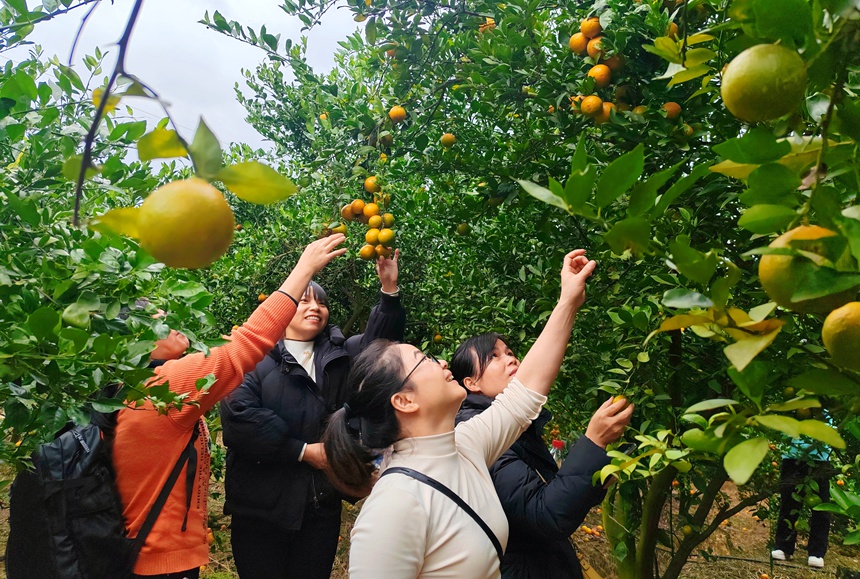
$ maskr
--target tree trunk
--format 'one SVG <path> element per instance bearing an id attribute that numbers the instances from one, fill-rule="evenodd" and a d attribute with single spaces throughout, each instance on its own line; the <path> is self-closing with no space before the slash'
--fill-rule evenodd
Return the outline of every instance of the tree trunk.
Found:
<path id="1" fill-rule="evenodd" d="M 661 515 L 668 496 L 671 491 L 671 484 L 678 472 L 674 466 L 669 466 L 654 476 L 646 496 L 643 507 L 642 518 L 639 534 L 639 542 L 636 549 L 636 579 L 654 579 L 654 564 L 656 557 L 656 551 L 657 537 Z"/>

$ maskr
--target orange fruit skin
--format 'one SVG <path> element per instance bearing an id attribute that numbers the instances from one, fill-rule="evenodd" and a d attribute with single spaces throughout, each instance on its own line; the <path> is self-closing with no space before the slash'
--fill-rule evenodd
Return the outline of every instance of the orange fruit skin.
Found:
<path id="1" fill-rule="evenodd" d="M 603 108 L 603 101 L 598 97 L 594 95 L 591 95 L 581 100 L 580 109 L 584 115 L 594 116 L 602 112 Z"/>
<path id="2" fill-rule="evenodd" d="M 581 32 L 577 32 L 571 36 L 569 42 L 569 49 L 578 55 L 582 55 L 586 54 L 587 50 L 587 46 L 589 41 L 587 37 L 583 34 Z"/>
<path id="3" fill-rule="evenodd" d="M 822 330 L 822 340 L 834 363 L 842 367 L 856 371 L 860 371 L 860 323 L 860 302 L 851 302 L 832 311 L 825 320 Z"/>
<path id="4" fill-rule="evenodd" d="M 602 27 L 599 22 L 599 19 L 595 17 L 591 17 L 581 22 L 580 28 L 580 32 L 586 37 L 590 39 L 595 37 L 599 35 L 602 31 Z"/>
<path id="5" fill-rule="evenodd" d="M 233 212 L 221 192 L 203 179 L 192 177 L 185 180 L 173 181 L 153 191 L 144 201 L 139 210 L 138 226 L 141 244 L 151 255 L 169 267 L 190 269 L 207 267 L 225 253 L 232 242 L 236 226 Z"/>
<path id="6" fill-rule="evenodd" d="M 643 105 L 639 105 L 639 106 L 634 107 L 632 111 L 630 111 L 634 114 L 643 115 L 647 112 L 647 107 Z"/>
<path id="7" fill-rule="evenodd" d="M 359 254 L 360 258 L 366 260 L 371 260 L 376 258 L 376 252 L 374 246 L 369 244 L 364 246 L 360 249 Z"/>
<path id="8" fill-rule="evenodd" d="M 368 223 L 369 227 L 378 229 L 383 226 L 383 220 L 382 216 L 378 215 L 374 215 L 369 218 Z"/>
<path id="9" fill-rule="evenodd" d="M 338 233 L 347 234 L 347 227 L 345 224 L 341 224 L 331 229 L 331 233 Z"/>
<path id="10" fill-rule="evenodd" d="M 395 238 L 395 234 L 393 230 L 387 228 L 379 231 L 378 238 L 378 242 L 386 247 L 390 247 L 393 243 Z"/>
<path id="11" fill-rule="evenodd" d="M 599 88 L 605 88 L 610 84 L 612 75 L 609 67 L 604 64 L 597 64 L 588 71 L 588 76 L 593 78 L 595 81 L 595 85 Z"/>
<path id="12" fill-rule="evenodd" d="M 758 272 L 762 286 L 769 298 L 784 308 L 801 313 L 827 313 L 846 304 L 854 299 L 856 292 L 848 291 L 794 303 L 791 298 L 801 283 L 795 267 L 797 261 L 806 258 L 782 255 L 763 255 L 759 263 Z M 814 225 L 809 226 L 803 225 L 783 234 L 773 241 L 769 247 L 776 248 L 789 248 L 791 240 L 813 240 L 838 235 L 833 231 Z M 820 253 L 809 247 L 807 251 L 814 253 Z"/>
<path id="13" fill-rule="evenodd" d="M 382 216 L 385 227 L 392 227 L 395 222 L 395 217 L 390 213 L 386 213 Z"/>
<path id="14" fill-rule="evenodd" d="M 725 67 L 721 82 L 721 95 L 726 108 L 737 118 L 751 122 L 769 121 L 787 114 L 796 108 L 805 94 L 807 81 L 806 65 L 797 52 L 780 45 L 758 44 L 742 52 Z"/>
<path id="15" fill-rule="evenodd" d="M 340 213 L 343 220 L 346 221 L 353 221 L 355 214 L 352 210 L 352 204 L 347 204 L 342 208 Z"/>
<path id="16" fill-rule="evenodd" d="M 375 254 L 379 257 L 387 258 L 391 256 L 392 252 L 390 248 L 383 246 L 385 245 L 378 244 L 375 248 Z"/>
<path id="17" fill-rule="evenodd" d="M 589 40 L 587 46 L 587 52 L 590 57 L 596 60 L 600 60 L 604 54 L 602 46 L 602 36 L 598 36 Z"/>
<path id="18" fill-rule="evenodd" d="M 624 58 L 620 55 L 616 54 L 604 60 L 604 64 L 609 67 L 611 71 L 615 72 L 620 71 L 623 67 L 625 63 Z"/>
<path id="19" fill-rule="evenodd" d="M 365 240 L 367 244 L 375 246 L 379 243 L 379 236 L 380 230 L 375 228 L 367 231 L 365 235 Z"/>
<path id="20" fill-rule="evenodd" d="M 393 123 L 397 124 L 403 121 L 407 118 L 407 114 L 404 108 L 398 105 L 391 107 L 389 113 L 389 117 Z"/>
<path id="21" fill-rule="evenodd" d="M 571 110 L 575 113 L 581 113 L 581 104 L 583 99 L 583 95 L 577 95 L 569 97 Z"/>
<path id="22" fill-rule="evenodd" d="M 680 105 L 675 102 L 671 101 L 663 104 L 661 108 L 667 113 L 665 118 L 672 120 L 676 119 L 681 115 L 682 109 Z"/>
<path id="23" fill-rule="evenodd" d="M 667 30 L 666 36 L 676 41 L 678 35 L 679 29 L 678 25 L 674 22 L 671 22 Z"/>
<path id="24" fill-rule="evenodd" d="M 393 135 L 389 134 L 386 134 L 379 138 L 379 142 L 384 146 L 387 147 L 391 147 L 393 144 L 394 140 Z"/>
<path id="25" fill-rule="evenodd" d="M 370 176 L 365 179 L 363 187 L 369 193 L 375 193 L 380 191 L 380 187 L 377 181 L 376 176 Z"/>
<path id="26" fill-rule="evenodd" d="M 355 199 L 351 204 L 351 208 L 354 215 L 359 215 L 359 216 L 363 215 L 363 211 L 365 206 L 365 202 L 360 199 Z"/>
<path id="27" fill-rule="evenodd" d="M 258 296 L 258 302 L 261 303 L 267 299 L 267 295 L 264 293 L 260 293 Z"/>
<path id="28" fill-rule="evenodd" d="M 452 147 L 456 142 L 456 137 L 451 133 L 444 133 L 440 139 L 440 142 L 443 147 L 448 148 Z"/>
<path id="29" fill-rule="evenodd" d="M 612 109 L 616 108 L 614 104 L 607 102 L 602 103 L 602 108 L 601 112 L 594 116 L 595 124 L 602 124 L 610 120 L 610 115 Z"/>
<path id="30" fill-rule="evenodd" d="M 363 211 L 364 216 L 370 218 L 379 215 L 380 210 L 378 205 L 375 203 L 369 203 L 364 206 Z"/>

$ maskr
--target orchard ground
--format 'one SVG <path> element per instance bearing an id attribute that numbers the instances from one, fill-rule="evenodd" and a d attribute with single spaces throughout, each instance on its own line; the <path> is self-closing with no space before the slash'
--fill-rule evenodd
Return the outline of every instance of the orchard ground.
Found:
<path id="1" fill-rule="evenodd" d="M 774 521 L 762 521 L 754 518 L 755 505 L 732 518 L 716 532 L 687 563 L 681 576 L 685 579 L 758 579 L 763 572 L 773 579 L 835 578 L 837 566 L 860 570 L 860 551 L 855 547 L 845 547 L 835 541 L 832 534 L 825 569 L 813 570 L 805 565 L 805 536 L 801 536 L 795 558 L 790 562 L 775 563 L 771 570 L 768 555 Z M 211 548 L 211 561 L 201 573 L 201 579 L 233 579 L 238 577 L 230 553 L 229 518 L 223 515 L 223 482 L 212 482 L 209 521 L 215 538 Z M 586 533 L 581 530 L 572 535 L 581 557 L 606 579 L 615 579 L 614 566 L 605 537 Z M 343 520 L 340 542 L 331 577 L 335 579 L 348 579 L 349 534 L 362 503 L 355 506 L 344 503 Z M 8 531 L 8 490 L 4 489 L 0 499 L 0 550 L 4 555 Z M 596 529 L 602 523 L 598 509 L 593 509 L 584 524 L 587 528 Z M 707 561 L 700 553 L 707 549 L 714 557 Z M 5 564 L 0 566 L 0 579 L 6 579 Z M 668 523 L 668 507 L 664 514 L 664 523 Z M 734 487 L 729 483 L 729 494 L 734 493 Z"/>

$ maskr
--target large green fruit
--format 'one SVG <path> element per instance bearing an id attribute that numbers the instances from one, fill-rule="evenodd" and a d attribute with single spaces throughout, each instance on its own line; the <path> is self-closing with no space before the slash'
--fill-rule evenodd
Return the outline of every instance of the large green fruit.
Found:
<path id="1" fill-rule="evenodd" d="M 724 68 L 721 84 L 721 94 L 726 108 L 737 118 L 752 122 L 772 120 L 788 113 L 795 109 L 804 95 L 807 83 L 807 73 L 804 61 L 796 52 L 783 46 L 770 44 L 760 44 L 743 51 Z"/>

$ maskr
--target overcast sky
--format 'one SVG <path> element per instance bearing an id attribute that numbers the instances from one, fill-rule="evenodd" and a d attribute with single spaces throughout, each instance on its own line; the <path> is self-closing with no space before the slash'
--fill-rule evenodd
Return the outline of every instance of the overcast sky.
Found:
<path id="1" fill-rule="evenodd" d="M 301 22 L 280 10 L 278 0 L 145 0 L 132 39 L 127 58 L 127 69 L 149 85 L 171 104 L 170 110 L 183 136 L 190 140 L 201 115 L 224 146 L 229 142 L 243 142 L 255 147 L 268 147 L 261 136 L 244 120 L 245 112 L 235 99 L 234 86 L 237 82 L 244 88 L 241 68 L 253 70 L 266 56 L 261 50 L 214 32 L 197 23 L 208 9 L 210 17 L 216 9 L 229 20 L 235 20 L 258 31 L 264 23 L 269 33 L 281 35 L 281 47 L 286 37 L 297 41 L 301 35 Z M 116 0 L 113 5 L 107 0 L 102 0 L 86 27 L 76 50 L 78 73 L 85 77 L 86 70 L 80 62 L 80 56 L 92 53 L 96 46 L 116 53 L 115 42 L 120 36 L 132 4 L 131 0 Z M 326 72 L 333 67 L 333 55 L 338 43 L 358 27 L 348 9 L 330 10 L 322 24 L 308 34 L 308 61 L 316 72 Z M 86 8 L 82 8 L 37 26 L 29 39 L 42 46 L 46 55 L 58 55 L 62 61 L 67 61 L 73 38 Z M 164 116 L 157 104 L 137 98 L 129 100 L 139 118 L 155 122 Z M 17 49 L 6 54 L 13 61 L 19 61 L 26 56 Z M 110 59 L 103 76 L 111 71 L 114 59 Z M 31 7 L 37 3 L 33 0 L 27 0 Z"/>

